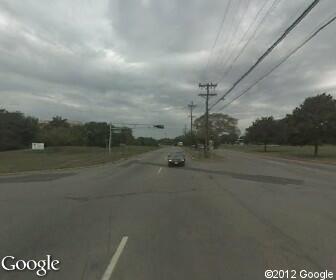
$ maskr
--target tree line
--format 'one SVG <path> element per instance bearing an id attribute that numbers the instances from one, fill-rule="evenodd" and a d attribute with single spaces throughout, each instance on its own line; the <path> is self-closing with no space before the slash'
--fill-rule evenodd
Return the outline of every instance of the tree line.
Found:
<path id="1" fill-rule="evenodd" d="M 251 126 L 247 128 L 244 140 L 245 143 L 262 144 L 266 153 L 267 147 L 269 144 L 290 145 L 297 145 L 301 146 L 308 145 L 313 145 L 314 149 L 313 150 L 314 155 L 317 156 L 318 154 L 319 147 L 324 144 L 336 144 L 336 100 L 329 94 L 324 93 L 313 97 L 306 98 L 302 104 L 294 109 L 291 114 L 287 114 L 284 118 L 276 120 L 273 116 L 263 117 L 255 120 Z"/>
<path id="2" fill-rule="evenodd" d="M 251 126 L 246 129 L 245 135 L 240 136 L 240 131 L 237 126 L 238 120 L 226 114 L 214 113 L 209 115 L 209 138 L 215 147 L 221 144 L 232 144 L 244 142 L 246 144 L 260 144 L 264 146 L 264 150 L 266 153 L 269 144 L 298 146 L 313 145 L 313 154 L 317 157 L 320 146 L 324 144 L 336 144 L 336 100 L 329 94 L 324 93 L 316 96 L 306 98 L 302 104 L 294 109 L 291 114 L 287 114 L 283 119 L 276 119 L 272 116 L 268 116 L 259 118 L 254 121 Z M 203 115 L 194 121 L 193 127 L 193 131 L 186 131 L 181 135 L 173 139 L 165 138 L 160 141 L 164 144 L 175 144 L 182 141 L 186 145 L 204 144 L 205 136 L 205 116 Z"/>
<path id="3" fill-rule="evenodd" d="M 40 123 L 38 119 L 33 117 L 27 116 L 20 112 L 10 112 L 4 109 L 0 109 L 0 151 L 28 148 L 32 142 L 43 142 L 47 146 L 87 146 L 108 147 L 110 125 L 106 122 L 89 122 L 82 124 L 70 124 L 67 119 L 58 116 L 54 117 L 50 122 L 44 123 Z M 135 138 L 132 133 L 132 129 L 123 126 L 119 132 L 112 132 L 112 145 L 117 146 L 121 144 L 132 145 L 139 145 L 154 146 L 158 145 L 157 140 L 149 137 L 141 137 Z"/>
<path id="4" fill-rule="evenodd" d="M 209 139 L 215 148 L 221 144 L 234 144 L 238 139 L 240 135 L 240 131 L 238 127 L 238 120 L 226 114 L 214 113 L 209 115 Z M 193 130 L 185 130 L 183 134 L 173 139 L 166 138 L 159 140 L 163 144 L 169 144 L 167 145 L 175 144 L 182 141 L 184 145 L 188 146 L 201 144 L 205 144 L 205 116 L 203 115 L 193 121 Z"/>

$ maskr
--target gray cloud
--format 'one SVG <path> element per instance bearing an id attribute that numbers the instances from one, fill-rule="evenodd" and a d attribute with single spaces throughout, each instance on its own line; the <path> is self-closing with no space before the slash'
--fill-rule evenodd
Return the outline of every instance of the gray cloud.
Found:
<path id="1" fill-rule="evenodd" d="M 200 115 L 204 111 L 203 100 L 198 97 L 198 82 L 207 79 L 215 81 L 222 80 L 218 88 L 218 94 L 223 93 L 283 31 L 308 4 L 305 0 L 292 1 L 282 0 L 267 18 L 251 43 L 226 77 L 222 78 L 228 66 L 222 62 L 230 62 L 245 42 L 238 44 L 242 36 L 252 23 L 253 19 L 265 0 L 245 0 L 233 1 L 217 44 L 213 51 L 206 73 L 205 68 L 216 33 L 228 2 L 219 0 L 207 1 L 203 0 L 165 1 L 144 0 L 86 1 L 81 0 L 35 1 L 2 0 L 0 4 L 0 105 L 9 110 L 19 110 L 42 119 L 49 119 L 55 115 L 60 114 L 70 119 L 86 121 L 93 120 L 122 122 L 165 123 L 168 128 L 166 132 L 150 130 L 137 132 L 161 137 L 166 134 L 172 136 L 180 134 L 187 121 L 186 104 L 192 100 L 199 104 L 196 114 Z M 239 125 L 243 129 L 255 118 L 264 115 L 282 116 L 289 112 L 307 97 L 336 87 L 335 26 L 330 26 L 266 79 L 242 98 L 234 103 L 224 111 L 240 119 Z M 323 21 L 336 12 L 336 3 L 331 0 L 323 0 L 318 6 L 286 39 L 226 100 L 231 99 L 274 65 Z"/>

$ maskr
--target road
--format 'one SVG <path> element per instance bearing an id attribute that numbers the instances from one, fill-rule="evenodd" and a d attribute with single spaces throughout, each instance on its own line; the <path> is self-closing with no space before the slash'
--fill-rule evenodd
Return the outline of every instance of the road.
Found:
<path id="1" fill-rule="evenodd" d="M 50 271 L 44 279 L 62 279 L 175 280 L 264 279 L 264 270 L 269 269 L 304 269 L 312 271 L 336 271 L 336 169 L 260 158 L 252 155 L 223 150 L 223 160 L 198 161 L 188 158 L 186 167 L 170 168 L 166 167 L 166 157 L 172 148 L 164 148 L 124 162 L 79 170 L 35 173 L 18 176 L 0 177 L 0 238 L 1 258 L 8 255 L 21 259 L 43 259 L 48 254 L 61 262 L 59 271 Z M 38 279 L 33 272 L 7 272 L 0 268 L 0 279 Z"/>

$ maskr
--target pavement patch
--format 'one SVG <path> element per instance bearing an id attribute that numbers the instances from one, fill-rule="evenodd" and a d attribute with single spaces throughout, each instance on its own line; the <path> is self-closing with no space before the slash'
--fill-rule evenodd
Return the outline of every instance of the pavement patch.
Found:
<path id="1" fill-rule="evenodd" d="M 140 161 L 138 160 L 130 160 L 124 163 L 119 165 L 121 167 L 125 168 L 129 167 L 135 163 L 137 163 Z"/>
<path id="2" fill-rule="evenodd" d="M 86 196 L 79 196 L 69 195 L 64 197 L 64 199 L 69 200 L 80 202 L 85 202 L 93 200 L 111 199 L 116 198 L 122 198 L 131 196 L 150 195 L 170 195 L 188 193 L 197 191 L 197 189 L 195 188 L 191 188 L 187 189 L 170 191 L 156 191 L 152 190 L 136 192 L 119 193 L 102 195 L 98 196 L 90 196 L 92 197 Z"/>
<path id="3" fill-rule="evenodd" d="M 37 182 L 41 182 L 52 181 L 71 176 L 76 175 L 76 173 L 45 173 L 43 174 L 33 174 L 21 176 L 20 176 L 0 177 L 0 184 L 3 183 L 22 183 Z"/>
<path id="4" fill-rule="evenodd" d="M 304 181 L 295 179 L 280 177 L 272 176 L 258 175 L 238 174 L 233 174 L 232 177 L 236 179 L 252 181 L 257 182 L 268 183 L 284 185 L 292 184 L 295 185 L 300 185 L 304 183 L 302 182 Z"/>
<path id="5" fill-rule="evenodd" d="M 213 170 L 201 168 L 189 167 L 185 167 L 181 168 L 177 168 L 176 170 L 181 171 L 190 171 L 201 172 L 209 174 L 229 176 L 235 179 L 251 181 L 258 182 L 275 184 L 282 185 L 290 185 L 288 184 L 297 185 L 301 185 L 305 182 L 304 181 L 299 179 L 295 179 L 283 177 L 273 176 L 268 175 L 252 174 L 238 173 L 226 171 L 224 170 Z M 133 162 L 129 164 L 142 164 L 146 165 L 166 167 L 166 165 L 162 164 L 155 163 L 149 162 L 141 162 L 137 161 L 139 162 Z"/>

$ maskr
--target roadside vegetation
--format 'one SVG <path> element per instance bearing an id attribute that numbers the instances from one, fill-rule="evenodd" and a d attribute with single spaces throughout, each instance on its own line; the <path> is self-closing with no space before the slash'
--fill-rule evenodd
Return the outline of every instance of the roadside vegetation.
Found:
<path id="1" fill-rule="evenodd" d="M 240 131 L 237 127 L 238 120 L 227 115 L 218 113 L 209 115 L 209 138 L 211 143 L 211 147 L 216 148 L 221 145 L 227 148 L 251 152 L 263 152 L 269 154 L 286 157 L 311 158 L 317 158 L 323 160 L 329 160 L 333 161 L 336 157 L 336 115 L 336 99 L 331 95 L 324 93 L 315 96 L 306 98 L 301 105 L 296 108 L 282 119 L 276 119 L 272 116 L 266 116 L 256 119 L 246 130 L 245 135 L 240 135 Z M 185 130 L 185 134 L 170 140 L 173 143 L 183 142 L 185 145 L 200 149 L 204 148 L 205 137 L 204 126 L 204 115 L 194 121 L 193 132 Z M 165 143 L 169 143 L 169 139 L 163 139 Z M 197 153 L 201 156 L 203 153 Z"/>
<path id="2" fill-rule="evenodd" d="M 113 147 L 110 155 L 106 149 L 98 147 L 73 147 L 50 147 L 42 151 L 24 150 L 5 151 L 0 153 L 0 174 L 13 173 L 17 172 L 42 170 L 71 168 L 95 165 L 116 161 L 157 149 L 157 147 L 151 146 L 127 146 Z"/>
<path id="3" fill-rule="evenodd" d="M 320 146 L 328 144 L 336 144 L 336 100 L 330 95 L 325 93 L 316 96 L 307 98 L 299 107 L 295 108 L 291 114 L 287 114 L 286 118 L 275 120 L 272 116 L 260 118 L 254 121 L 252 125 L 247 128 L 244 140 L 245 144 L 263 144 L 264 153 L 268 151 L 268 145 L 276 144 L 284 146 L 289 145 L 298 147 L 287 150 L 307 151 L 307 149 L 297 148 L 304 146 L 310 147 L 311 153 L 314 157 L 323 156 L 319 151 Z M 324 150 L 330 151 L 329 148 Z"/>
<path id="4" fill-rule="evenodd" d="M 20 112 L 10 112 L 0 108 L 0 173 L 8 173 L 24 171 L 41 170 L 78 167 L 98 164 L 115 161 L 158 148 L 158 141 L 149 137 L 141 137 L 135 138 L 132 133 L 132 129 L 124 126 L 117 130 L 112 130 L 111 145 L 111 153 L 108 152 L 110 127 L 108 123 L 104 122 L 72 123 L 58 115 L 50 121 L 40 121 L 34 117 L 26 116 Z M 32 149 L 32 142 L 45 143 L 46 150 L 37 151 Z"/>
<path id="5" fill-rule="evenodd" d="M 0 151 L 4 151 L 31 148 L 32 142 L 39 142 L 44 143 L 46 147 L 69 146 L 78 146 L 99 147 L 106 148 L 109 143 L 109 135 L 110 127 L 107 122 L 96 122 L 78 123 L 70 122 L 66 119 L 56 115 L 51 121 L 41 121 L 34 117 L 26 116 L 20 112 L 10 112 L 0 108 Z M 152 146 L 157 146 L 158 142 L 154 139 L 149 137 L 141 137 L 135 138 L 132 133 L 132 129 L 124 126 L 117 130 L 112 130 L 112 135 L 111 142 L 112 146 L 118 146 L 122 144 L 127 145 Z"/>
<path id="6" fill-rule="evenodd" d="M 217 113 L 209 114 L 209 131 L 211 146 L 217 148 L 220 144 L 227 143 L 233 144 L 239 139 L 240 131 L 237 126 L 238 120 L 226 114 Z M 204 116 L 199 116 L 201 117 L 195 119 L 193 123 L 193 129 L 192 131 L 185 129 L 184 134 L 176 137 L 172 139 L 170 138 L 163 138 L 159 140 L 159 143 L 163 145 L 176 145 L 181 141 L 185 147 L 193 147 L 193 152 L 201 157 L 204 153 L 204 148 L 203 150 L 205 139 L 205 120 Z"/>

